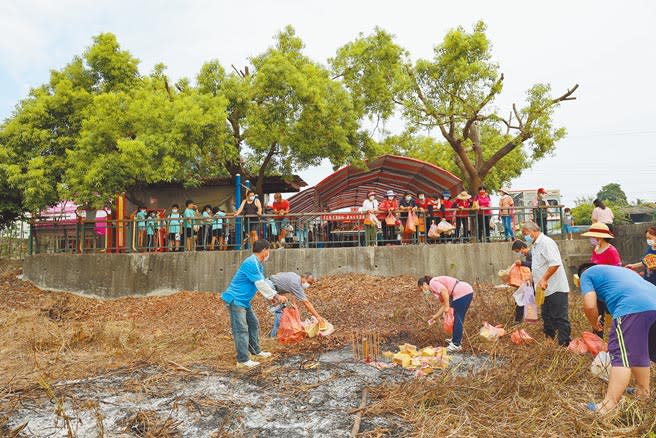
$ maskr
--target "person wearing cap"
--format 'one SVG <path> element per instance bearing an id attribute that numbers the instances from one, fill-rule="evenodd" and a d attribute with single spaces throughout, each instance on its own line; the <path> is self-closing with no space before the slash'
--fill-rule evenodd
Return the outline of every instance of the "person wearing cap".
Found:
<path id="1" fill-rule="evenodd" d="M 582 234 L 583 237 L 588 237 L 593 248 L 590 262 L 596 265 L 603 265 L 622 266 L 619 251 L 607 241 L 615 237 L 606 225 L 601 223 L 596 223 L 591 226 L 587 232 Z M 603 339 L 604 333 L 603 327 L 605 324 L 605 317 L 608 312 L 604 301 L 598 301 L 598 312 L 601 318 L 601 330 L 595 330 L 594 333 Z"/>
<path id="2" fill-rule="evenodd" d="M 632 377 L 636 379 L 636 397 L 647 402 L 650 396 L 650 362 L 656 362 L 656 287 L 629 270 L 621 267 L 587 263 L 579 266 L 578 273 L 580 280 L 580 290 L 583 297 L 583 309 L 588 320 L 595 329 L 601 329 L 596 303 L 599 299 L 606 304 L 612 317 L 608 344 L 611 366 L 605 398 L 601 403 L 587 403 L 587 409 L 603 416 L 615 408 L 628 387 Z"/>
<path id="3" fill-rule="evenodd" d="M 399 209 L 399 205 L 396 199 L 396 193 L 392 190 L 388 190 L 386 193 L 386 198 L 379 205 L 379 209 L 384 216 L 382 223 L 383 237 L 385 244 L 394 244 L 397 242 L 396 237 L 396 224 L 389 224 L 386 222 L 392 218 L 396 221 L 396 214 Z"/>
<path id="4" fill-rule="evenodd" d="M 499 190 L 502 195 L 499 202 L 499 219 L 501 220 L 504 230 L 504 241 L 510 241 L 514 240 L 513 221 L 513 212 L 514 202 L 512 198 L 509 194 L 508 189 L 503 188 Z"/>
<path id="5" fill-rule="evenodd" d="M 457 208 L 456 215 L 456 229 L 455 231 L 456 239 L 461 240 L 467 240 L 469 237 L 469 213 L 468 209 L 472 206 L 470 201 L 471 197 L 466 191 L 462 191 L 455 199 L 454 208 Z"/>
<path id="6" fill-rule="evenodd" d="M 540 226 L 542 232 L 546 235 L 548 235 L 547 222 L 547 203 L 544 198 L 546 194 L 546 190 L 543 188 L 539 188 L 535 197 L 532 202 L 534 222 Z"/>
<path id="7" fill-rule="evenodd" d="M 376 214 L 379 209 L 379 204 L 375 197 L 375 192 L 369 191 L 367 194 L 367 198 L 363 202 L 360 212 L 364 213 L 365 217 L 363 222 L 365 234 L 365 242 L 366 246 L 376 246 L 378 226 L 379 222 Z"/>

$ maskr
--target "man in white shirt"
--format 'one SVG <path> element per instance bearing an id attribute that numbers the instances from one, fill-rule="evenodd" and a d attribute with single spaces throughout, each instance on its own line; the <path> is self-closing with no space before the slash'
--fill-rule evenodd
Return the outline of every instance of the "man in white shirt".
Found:
<path id="1" fill-rule="evenodd" d="M 544 290 L 544 302 L 541 307 L 544 326 L 543 331 L 548 338 L 554 339 L 558 331 L 558 343 L 562 346 L 568 346 L 570 341 L 570 324 L 568 318 L 568 294 L 570 289 L 560 253 L 557 244 L 550 238 L 541 232 L 539 226 L 532 221 L 523 225 L 522 233 L 527 241 L 533 244 L 531 249 L 532 257 L 532 273 L 535 286 Z"/>
<path id="2" fill-rule="evenodd" d="M 365 213 L 364 222 L 365 240 L 366 246 L 376 246 L 379 222 L 376 216 L 379 207 L 378 202 L 375 198 L 375 193 L 371 190 L 367 195 L 367 199 L 364 200 L 360 211 Z"/>

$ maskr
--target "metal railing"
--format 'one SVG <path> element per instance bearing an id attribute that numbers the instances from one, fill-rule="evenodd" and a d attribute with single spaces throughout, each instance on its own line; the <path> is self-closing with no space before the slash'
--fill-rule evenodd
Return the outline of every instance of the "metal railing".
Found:
<path id="1" fill-rule="evenodd" d="M 374 224 L 367 213 L 353 212 L 322 212 L 299 214 L 249 216 L 213 218 L 171 218 L 79 220 L 73 223 L 63 223 L 55 221 L 36 221 L 31 224 L 27 247 L 30 254 L 47 253 L 123 253 L 156 252 L 221 251 L 249 248 L 255 236 L 271 241 L 275 247 L 280 246 L 291 248 L 314 248 L 416 244 L 469 243 L 509 240 L 519 234 L 520 224 L 532 219 L 551 235 L 561 234 L 562 206 L 551 206 L 538 209 L 530 207 L 515 207 L 508 220 L 499 215 L 499 208 L 471 209 L 448 209 L 434 212 L 416 211 L 416 226 L 414 232 L 407 231 L 408 212 L 394 211 L 394 223 L 383 213 L 378 213 Z M 430 233 L 432 224 L 441 229 L 452 228 L 437 235 Z M 506 232 L 504 222 L 509 225 L 512 232 Z"/>

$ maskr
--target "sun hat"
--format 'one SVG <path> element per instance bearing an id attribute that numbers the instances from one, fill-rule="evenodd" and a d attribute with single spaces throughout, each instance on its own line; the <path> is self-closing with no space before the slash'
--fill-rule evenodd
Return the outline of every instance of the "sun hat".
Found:
<path id="1" fill-rule="evenodd" d="M 444 197 L 451 197 L 451 194 L 449 190 L 445 190 L 442 195 Z"/>
<path id="2" fill-rule="evenodd" d="M 374 191 L 370 191 L 367 193 L 367 197 L 372 196 L 372 195 L 375 196 L 375 192 Z"/>
<path id="3" fill-rule="evenodd" d="M 547 193 L 545 189 L 543 188 L 539 188 L 537 191 L 537 193 L 541 194 L 545 194 Z"/>
<path id="4" fill-rule="evenodd" d="M 394 196 L 396 195 L 394 191 L 393 190 L 389 190 L 386 192 L 386 196 Z"/>
<path id="5" fill-rule="evenodd" d="M 462 191 L 457 197 L 457 199 L 462 200 L 466 200 L 471 199 L 471 195 L 466 191 Z"/>
<path id="6" fill-rule="evenodd" d="M 503 187 L 499 189 L 500 192 L 504 194 L 509 195 L 509 189 L 505 188 L 504 189 Z"/>
<path id="7" fill-rule="evenodd" d="M 590 226 L 587 232 L 581 234 L 582 236 L 587 237 L 591 237 L 611 239 L 615 237 L 610 231 L 607 225 L 602 223 L 596 223 Z"/>

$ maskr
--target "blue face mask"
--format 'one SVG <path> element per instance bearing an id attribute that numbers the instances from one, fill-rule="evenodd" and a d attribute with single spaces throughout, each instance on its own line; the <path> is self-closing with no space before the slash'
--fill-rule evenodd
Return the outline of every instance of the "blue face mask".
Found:
<path id="1" fill-rule="evenodd" d="M 524 239 L 528 244 L 532 244 L 533 240 L 533 238 L 529 235 L 525 236 L 524 235 Z"/>

